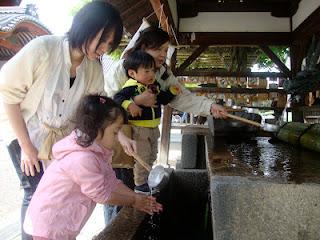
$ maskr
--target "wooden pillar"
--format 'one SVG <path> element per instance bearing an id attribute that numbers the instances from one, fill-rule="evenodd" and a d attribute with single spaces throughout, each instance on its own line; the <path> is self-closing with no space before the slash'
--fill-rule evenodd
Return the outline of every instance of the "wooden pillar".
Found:
<path id="1" fill-rule="evenodd" d="M 165 106 L 163 110 L 162 125 L 161 139 L 160 150 L 159 162 L 162 164 L 167 165 L 168 163 L 168 156 L 170 144 L 170 139 L 171 121 L 173 109 L 169 106 L 167 106 L 169 105 Z"/>

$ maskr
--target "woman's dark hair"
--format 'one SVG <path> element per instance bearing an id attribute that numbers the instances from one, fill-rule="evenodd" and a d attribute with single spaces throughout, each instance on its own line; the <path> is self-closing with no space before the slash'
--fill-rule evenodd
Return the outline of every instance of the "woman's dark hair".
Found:
<path id="1" fill-rule="evenodd" d="M 76 141 L 80 146 L 85 147 L 90 146 L 98 135 L 99 130 L 103 137 L 104 129 L 116 121 L 119 116 L 123 118 L 124 123 L 127 123 L 127 113 L 122 107 L 117 104 L 110 98 L 104 96 L 96 95 L 86 95 L 81 101 L 77 109 L 74 120 L 75 124 L 75 129 L 79 131 L 77 131 L 77 137 Z"/>
<path id="2" fill-rule="evenodd" d="M 128 74 L 128 70 L 131 69 L 137 72 L 138 68 L 140 67 L 147 68 L 151 68 L 155 69 L 155 62 L 153 57 L 149 54 L 141 50 L 137 50 L 133 52 L 130 52 L 126 57 L 123 63 L 123 66 L 125 69 L 128 77 L 130 77 Z"/>
<path id="3" fill-rule="evenodd" d="M 105 41 L 110 33 L 114 30 L 115 32 L 113 44 L 111 48 L 111 51 L 115 50 L 119 44 L 121 40 L 123 31 L 123 25 L 122 20 L 118 11 L 110 4 L 104 1 L 92 1 L 80 9 L 74 17 L 72 25 L 67 35 L 72 48 L 77 48 L 81 49 L 84 44 L 86 51 L 89 43 L 94 39 L 99 32 L 103 29 L 103 32 L 100 39 L 100 42 Z"/>
<path id="4" fill-rule="evenodd" d="M 168 33 L 158 27 L 156 27 L 152 26 L 145 29 L 140 32 L 140 35 L 136 42 L 134 46 L 125 53 L 128 54 L 142 48 L 149 49 L 155 49 L 160 47 L 164 44 L 170 40 Z"/>

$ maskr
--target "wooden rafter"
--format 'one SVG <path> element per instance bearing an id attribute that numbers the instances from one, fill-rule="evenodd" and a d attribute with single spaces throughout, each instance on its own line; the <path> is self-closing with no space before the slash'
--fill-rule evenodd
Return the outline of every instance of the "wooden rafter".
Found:
<path id="1" fill-rule="evenodd" d="M 173 20 L 169 6 L 167 1 L 155 0 L 150 0 L 151 5 L 157 16 L 157 17 L 160 22 L 162 29 L 163 29 L 168 32 L 171 37 L 173 36 L 172 30 L 170 26 L 171 25 L 175 31 L 175 28 L 176 30 Z M 160 10 L 163 3 L 163 9 L 162 13 Z"/>
<path id="2" fill-rule="evenodd" d="M 178 35 L 179 43 L 183 45 L 227 45 L 225 44 L 232 45 L 285 45 L 287 46 L 291 44 L 291 36 L 289 32 L 279 32 L 275 33 L 271 32 L 264 33 L 252 32 L 248 33 L 238 32 L 195 32 L 195 40 L 191 42 L 190 38 L 192 33 L 190 32 L 180 32 Z"/>
<path id="3" fill-rule="evenodd" d="M 311 15 L 300 24 L 298 28 L 294 30 L 293 34 L 293 39 L 292 44 L 290 47 L 290 52 L 292 75 L 295 76 L 297 72 L 301 71 L 301 64 L 307 52 L 308 46 L 310 40 L 313 35 L 318 35 L 316 36 L 320 37 L 320 7 L 318 7 Z"/>
<path id="4" fill-rule="evenodd" d="M 231 57 L 231 62 L 228 68 L 228 71 L 231 72 L 232 72 L 235 61 L 236 49 L 236 47 L 234 47 L 232 48 Z"/>
<path id="5" fill-rule="evenodd" d="M 243 77 L 283 77 L 287 76 L 283 73 L 273 72 L 230 72 L 225 70 L 207 69 L 194 69 L 192 70 L 187 70 L 177 73 L 177 76 L 211 76 L 230 77 L 232 76 Z"/>
<path id="6" fill-rule="evenodd" d="M 163 8 L 165 13 L 168 18 L 169 24 L 171 24 L 171 25 L 177 34 L 177 27 L 174 22 L 170 7 L 169 6 L 168 0 L 161 0 L 162 4 L 163 4 Z"/>
<path id="7" fill-rule="evenodd" d="M 17 44 L 15 44 L 11 42 L 6 39 L 0 39 L 0 46 L 1 46 L 7 49 L 11 50 L 16 53 L 22 48 L 22 46 Z"/>
<path id="8" fill-rule="evenodd" d="M 286 66 L 272 50 L 267 46 L 265 46 L 261 45 L 260 47 L 269 58 L 277 65 L 281 72 L 282 72 L 287 76 L 291 76 L 291 72 L 290 71 Z"/>
<path id="9" fill-rule="evenodd" d="M 203 52 L 209 47 L 206 45 L 205 45 L 198 47 L 180 66 L 176 69 L 176 71 L 177 73 L 182 71 L 186 69 L 192 62 L 200 56 L 202 52 Z"/>
<path id="10" fill-rule="evenodd" d="M 238 1 L 226 1 L 228 0 L 220 1 L 206 1 L 184 0 L 179 0 L 179 17 L 186 18 L 191 17 L 195 17 L 200 12 L 271 12 L 271 15 L 277 17 L 289 17 L 294 15 L 297 10 L 300 0 L 284 1 L 257 1 L 255 0 L 251 1 L 246 0 L 242 2 Z"/>

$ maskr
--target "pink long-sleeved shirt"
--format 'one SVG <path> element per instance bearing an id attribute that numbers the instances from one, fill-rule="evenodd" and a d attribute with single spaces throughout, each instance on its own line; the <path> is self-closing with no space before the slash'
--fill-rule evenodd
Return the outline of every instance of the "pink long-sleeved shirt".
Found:
<path id="1" fill-rule="evenodd" d="M 75 239 L 93 211 L 96 203 L 106 203 L 112 191 L 116 188 L 120 181 L 116 177 L 111 165 L 112 151 L 106 149 L 95 143 L 86 148 L 80 146 L 75 142 L 76 133 L 72 132 L 70 135 L 58 142 L 53 147 L 53 153 L 54 161 L 45 172 L 40 182 L 28 208 L 24 224 L 24 228 L 27 233 L 36 236 L 57 240 L 64 240 Z"/>

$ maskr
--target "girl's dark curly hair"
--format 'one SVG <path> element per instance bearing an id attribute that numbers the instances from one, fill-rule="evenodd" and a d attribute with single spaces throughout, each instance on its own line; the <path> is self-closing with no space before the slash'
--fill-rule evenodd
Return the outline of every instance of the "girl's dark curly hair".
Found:
<path id="1" fill-rule="evenodd" d="M 75 124 L 75 128 L 77 132 L 77 136 L 76 143 L 83 147 L 87 147 L 91 145 L 100 132 L 103 137 L 104 129 L 107 127 L 118 119 L 118 117 L 122 117 L 124 122 L 127 123 L 127 113 L 122 107 L 117 104 L 110 98 L 104 96 L 96 95 L 88 95 L 83 97 L 77 109 L 74 120 Z"/>

